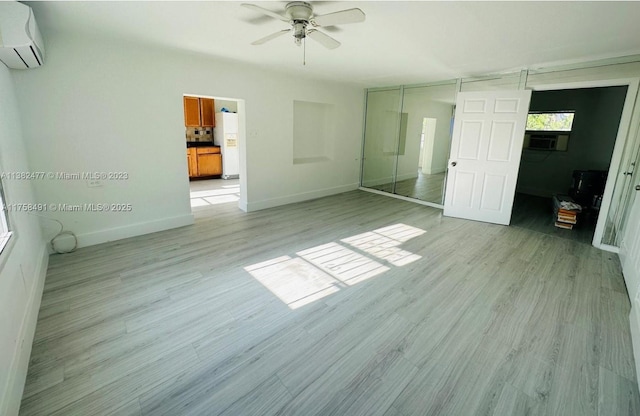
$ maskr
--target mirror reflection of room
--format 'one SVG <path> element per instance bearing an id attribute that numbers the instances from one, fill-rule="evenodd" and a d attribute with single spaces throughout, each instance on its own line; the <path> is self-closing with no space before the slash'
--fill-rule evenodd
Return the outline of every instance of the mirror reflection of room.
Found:
<path id="1" fill-rule="evenodd" d="M 452 121 L 456 92 L 456 83 L 418 87 L 406 87 L 402 90 L 373 91 L 368 93 L 363 172 L 363 186 L 439 205 L 443 204 L 443 195 L 445 176 L 450 146 Z"/>

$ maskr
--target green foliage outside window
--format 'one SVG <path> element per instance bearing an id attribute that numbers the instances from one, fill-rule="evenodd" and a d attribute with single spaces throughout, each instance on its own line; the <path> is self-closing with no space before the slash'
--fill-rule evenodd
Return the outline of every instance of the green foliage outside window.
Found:
<path id="1" fill-rule="evenodd" d="M 571 131 L 575 113 L 571 112 L 556 113 L 529 113 L 527 120 L 526 130 L 541 131 Z"/>

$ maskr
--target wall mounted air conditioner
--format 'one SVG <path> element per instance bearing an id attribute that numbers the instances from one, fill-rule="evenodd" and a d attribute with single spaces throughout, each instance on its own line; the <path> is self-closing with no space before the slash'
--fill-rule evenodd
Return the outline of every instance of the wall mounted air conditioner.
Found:
<path id="1" fill-rule="evenodd" d="M 35 20 L 32 9 L 28 6 L 15 1 L 0 1 L 0 59 L 7 67 L 15 69 L 23 69 L 39 67 L 43 64 L 44 54 L 44 48 L 43 41 Z"/>
<path id="2" fill-rule="evenodd" d="M 569 138 L 570 136 L 568 132 L 534 131 L 527 131 L 524 138 L 523 147 L 524 149 L 535 150 L 560 151 L 567 151 Z"/>

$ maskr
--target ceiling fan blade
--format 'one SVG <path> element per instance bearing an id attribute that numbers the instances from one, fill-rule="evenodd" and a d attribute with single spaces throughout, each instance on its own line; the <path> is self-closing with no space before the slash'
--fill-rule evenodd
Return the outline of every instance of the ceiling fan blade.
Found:
<path id="1" fill-rule="evenodd" d="M 307 36 L 318 42 L 328 49 L 334 49 L 340 46 L 342 44 L 330 36 L 316 30 L 312 29 L 307 31 Z"/>
<path id="2" fill-rule="evenodd" d="M 287 17 L 274 12 L 256 5 L 247 3 L 242 3 L 241 6 L 264 14 L 284 22 L 289 22 L 290 19 Z"/>
<path id="3" fill-rule="evenodd" d="M 260 45 L 265 43 L 282 35 L 291 31 L 291 29 L 286 29 L 274 33 L 269 35 L 265 37 L 252 42 L 252 45 Z"/>
<path id="4" fill-rule="evenodd" d="M 316 26 L 330 26 L 344 24 L 363 22 L 365 19 L 365 15 L 363 11 L 357 8 L 354 8 L 318 16 L 314 16 L 313 21 Z"/>

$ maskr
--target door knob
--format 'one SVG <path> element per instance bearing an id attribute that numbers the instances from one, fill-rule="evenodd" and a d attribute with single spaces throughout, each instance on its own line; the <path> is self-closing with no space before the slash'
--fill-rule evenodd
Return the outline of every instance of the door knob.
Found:
<path id="1" fill-rule="evenodd" d="M 636 191 L 640 191 L 640 185 L 636 185 L 635 188 Z"/>
<path id="2" fill-rule="evenodd" d="M 456 160 L 455 162 L 454 160 L 452 163 L 451 161 L 451 166 L 455 167 L 457 164 Z"/>

